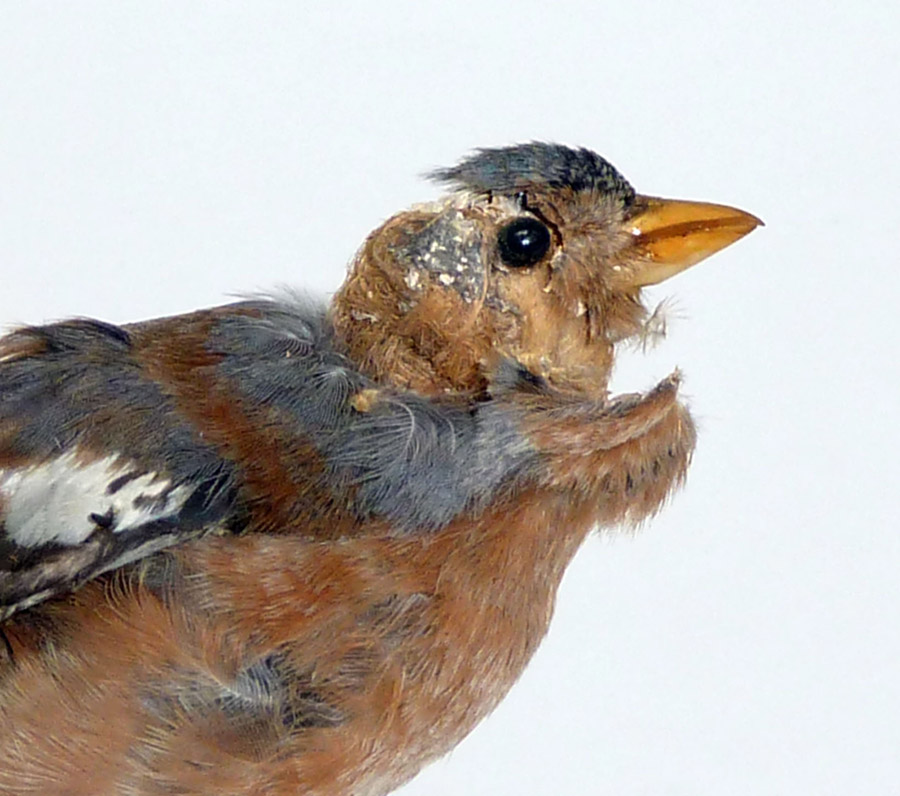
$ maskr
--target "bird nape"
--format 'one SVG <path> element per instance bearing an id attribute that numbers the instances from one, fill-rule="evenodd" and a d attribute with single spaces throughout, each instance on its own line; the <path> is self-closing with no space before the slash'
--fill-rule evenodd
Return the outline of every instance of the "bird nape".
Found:
<path id="1" fill-rule="evenodd" d="M 22 794 L 386 794 L 458 743 L 506 694 L 546 633 L 559 578 L 591 528 L 639 521 L 654 513 L 685 476 L 696 435 L 675 372 L 644 394 L 609 395 L 608 382 L 618 344 L 641 335 L 648 318 L 640 289 L 677 273 L 752 231 L 760 220 L 728 206 L 644 197 L 604 159 L 585 149 L 534 143 L 479 152 L 430 176 L 451 188 L 448 196 L 395 215 L 368 237 L 330 306 L 284 294 L 121 327 L 85 319 L 19 329 L 0 340 L 0 622 L 0 792 Z"/>

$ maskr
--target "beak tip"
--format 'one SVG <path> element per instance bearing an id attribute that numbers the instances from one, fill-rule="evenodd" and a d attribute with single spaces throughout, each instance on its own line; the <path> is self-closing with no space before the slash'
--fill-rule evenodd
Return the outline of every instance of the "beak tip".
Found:
<path id="1" fill-rule="evenodd" d="M 748 212 L 735 209 L 735 212 L 739 214 L 742 219 L 745 219 L 748 225 L 748 231 L 752 231 L 754 228 L 767 226 L 765 223 L 760 217 Z"/>

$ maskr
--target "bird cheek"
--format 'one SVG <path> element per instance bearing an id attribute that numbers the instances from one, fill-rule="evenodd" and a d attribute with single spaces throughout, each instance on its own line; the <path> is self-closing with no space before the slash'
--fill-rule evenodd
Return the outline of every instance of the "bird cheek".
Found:
<path id="1" fill-rule="evenodd" d="M 592 338 L 589 332 L 590 313 L 575 299 L 567 300 L 553 291 L 544 290 L 546 275 L 535 270 L 532 274 L 519 273 L 502 275 L 487 302 L 498 307 L 497 315 L 508 322 L 506 336 L 500 345 L 504 354 L 518 361 L 534 374 L 542 377 L 562 389 L 578 389 L 592 393 L 604 390 L 612 360 L 612 346 L 605 337 Z"/>

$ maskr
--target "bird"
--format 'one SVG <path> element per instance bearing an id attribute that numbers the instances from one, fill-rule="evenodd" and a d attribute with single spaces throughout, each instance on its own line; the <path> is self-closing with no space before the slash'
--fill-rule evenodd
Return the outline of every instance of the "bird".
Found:
<path id="1" fill-rule="evenodd" d="M 373 796 L 389 793 L 453 747 L 496 707 L 521 674 L 547 631 L 562 574 L 592 529 L 637 524 L 655 514 L 685 478 L 697 437 L 677 370 L 644 392 L 613 395 L 608 384 L 617 353 L 653 326 L 643 292 L 743 237 L 763 222 L 736 207 L 640 195 L 610 162 L 589 149 L 537 141 L 473 151 L 453 166 L 430 172 L 445 193 L 390 217 L 364 241 L 330 303 L 286 290 L 191 313 L 124 325 L 83 318 L 15 329 L 0 341 L 0 794 L 53 796 L 199 794 Z"/>

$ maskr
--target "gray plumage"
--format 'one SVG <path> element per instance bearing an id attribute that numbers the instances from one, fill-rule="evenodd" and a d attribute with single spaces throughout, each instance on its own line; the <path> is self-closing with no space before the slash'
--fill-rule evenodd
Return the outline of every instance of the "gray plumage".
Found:
<path id="1" fill-rule="evenodd" d="M 245 463 L 224 456 L 178 408 L 164 386 L 152 380 L 132 351 L 132 331 L 153 335 L 154 321 L 128 328 L 81 320 L 19 330 L 15 339 L 40 343 L 40 352 L 0 363 L 0 427 L 14 428 L 5 441 L 6 458 L 35 462 L 31 469 L 0 464 L 0 487 L 9 507 L 24 505 L 20 483 L 24 473 L 50 496 L 73 485 L 51 480 L 84 478 L 96 495 L 97 509 L 55 518 L 91 524 L 82 536 L 68 542 L 56 538 L 53 515 L 26 537 L 16 525 L 17 515 L 0 507 L 0 618 L 57 592 L 174 544 L 208 532 L 239 532 L 244 529 L 253 495 L 245 489 Z M 324 303 L 258 299 L 208 311 L 211 323 L 205 345 L 213 364 L 196 365 L 192 378 L 228 393 L 236 404 L 264 412 L 270 433 L 284 440 L 308 441 L 324 462 L 325 472 L 309 483 L 317 499 L 327 492 L 333 505 L 350 512 L 359 524 L 382 518 L 401 534 L 439 530 L 463 512 L 474 512 L 527 475 L 536 455 L 510 414 L 487 401 L 475 405 L 428 399 L 411 392 L 383 389 L 370 411 L 358 412 L 351 401 L 360 391 L 377 387 L 336 349 Z M 72 454 L 87 451 L 101 463 L 124 461 L 125 470 L 100 470 L 101 484 Z M 149 519 L 122 525 L 111 506 L 119 492 L 132 488 L 126 510 Z M 142 478 L 165 479 L 163 487 L 139 491 L 134 486 Z M 167 499 L 182 496 L 166 511 Z M 74 511 L 66 501 L 60 511 Z"/>
<path id="2" fill-rule="evenodd" d="M 426 175 L 432 180 L 459 188 L 481 193 L 513 194 L 536 187 L 567 188 L 577 192 L 590 191 L 617 195 L 628 205 L 635 197 L 635 191 L 625 178 L 605 159 L 590 150 L 540 142 L 498 148 L 481 148 L 455 166 L 435 170 Z"/>

